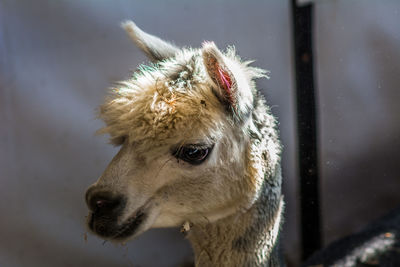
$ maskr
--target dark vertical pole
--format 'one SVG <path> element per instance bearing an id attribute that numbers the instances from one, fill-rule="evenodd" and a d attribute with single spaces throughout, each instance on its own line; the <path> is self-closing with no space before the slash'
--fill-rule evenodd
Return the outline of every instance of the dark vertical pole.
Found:
<path id="1" fill-rule="evenodd" d="M 320 221 L 319 198 L 318 167 L 317 142 L 317 125 L 314 83 L 313 54 L 313 5 L 309 4 L 298 6 L 296 0 L 292 0 L 292 11 L 294 46 L 295 68 L 297 115 L 298 149 L 300 180 L 301 214 L 301 233 L 302 255 L 303 260 L 307 258 L 315 251 L 321 247 L 321 236 Z"/>

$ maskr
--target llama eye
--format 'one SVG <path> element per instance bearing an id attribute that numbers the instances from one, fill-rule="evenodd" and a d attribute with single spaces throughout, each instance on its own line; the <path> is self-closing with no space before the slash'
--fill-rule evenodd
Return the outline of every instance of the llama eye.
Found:
<path id="1" fill-rule="evenodd" d="M 198 165 L 205 161 L 205 160 L 209 154 L 212 148 L 206 147 L 197 147 L 192 145 L 190 146 L 185 146 L 180 148 L 175 154 L 176 157 L 193 165 Z"/>

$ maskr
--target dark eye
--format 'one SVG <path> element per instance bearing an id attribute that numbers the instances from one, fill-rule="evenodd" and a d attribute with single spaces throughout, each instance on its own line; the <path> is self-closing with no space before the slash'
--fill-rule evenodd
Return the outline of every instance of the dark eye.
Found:
<path id="1" fill-rule="evenodd" d="M 175 156 L 179 159 L 181 159 L 193 165 L 198 165 L 205 161 L 205 160 L 209 154 L 212 148 L 213 147 L 199 147 L 192 145 L 188 145 L 190 146 L 184 146 L 179 149 L 178 150 L 175 154 Z"/>

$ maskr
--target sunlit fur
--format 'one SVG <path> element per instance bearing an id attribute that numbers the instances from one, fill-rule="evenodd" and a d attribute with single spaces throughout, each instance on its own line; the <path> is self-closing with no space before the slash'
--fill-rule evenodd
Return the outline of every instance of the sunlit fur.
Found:
<path id="1" fill-rule="evenodd" d="M 106 126 L 98 132 L 110 134 L 111 143 L 122 147 L 100 178 L 92 187 L 101 188 L 127 197 L 127 206 L 118 221 L 122 224 L 140 208 L 148 215 L 134 236 L 154 227 L 177 227 L 189 221 L 192 226 L 187 236 L 194 247 L 197 266 L 276 266 L 279 261 L 273 251 L 276 247 L 283 209 L 281 190 L 280 156 L 281 148 L 277 133 L 275 120 L 261 95 L 256 91 L 254 79 L 265 77 L 265 71 L 248 65 L 252 62 L 242 62 L 231 46 L 223 53 L 212 43 L 205 43 L 201 49 L 177 49 L 174 55 L 140 67 L 126 80 L 116 84 L 100 109 L 100 115 Z M 237 88 L 236 98 L 238 112 L 232 112 L 230 107 L 221 101 L 221 95 L 206 68 L 206 52 L 218 53 L 236 80 Z M 200 144 L 208 146 L 215 145 L 205 163 L 195 166 L 176 158 L 173 152 L 179 147 L 188 144 Z M 124 26 L 130 34 L 139 28 L 129 23 Z M 144 51 L 148 53 L 145 41 L 139 40 Z M 131 38 L 146 38 L 136 35 Z M 157 51 L 157 55 L 162 55 L 162 51 Z"/>

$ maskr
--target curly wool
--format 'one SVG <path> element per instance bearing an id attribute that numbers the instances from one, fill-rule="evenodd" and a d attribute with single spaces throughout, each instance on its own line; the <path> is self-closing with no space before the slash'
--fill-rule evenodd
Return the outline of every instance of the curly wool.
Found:
<path id="1" fill-rule="evenodd" d="M 123 139 L 127 139 L 143 142 L 154 142 L 156 138 L 159 141 L 165 141 L 173 137 L 176 132 L 184 133 L 186 129 L 206 129 L 215 135 L 219 132 L 218 128 L 223 125 L 216 123 L 220 120 L 203 120 L 205 114 L 212 117 L 219 112 L 213 112 L 214 109 L 220 109 L 220 103 L 216 102 L 215 97 L 211 96 L 209 88 L 210 84 L 199 49 L 183 49 L 174 58 L 170 58 L 156 64 L 147 66 L 143 65 L 136 70 L 130 79 L 118 83 L 113 87 L 110 95 L 101 107 L 99 115 L 107 125 L 98 132 L 107 133 L 111 135 L 111 143 L 118 145 Z M 261 69 L 249 66 L 251 61 L 241 62 L 233 47 L 229 47 L 225 55 L 237 64 L 242 69 L 246 76 L 247 82 L 254 86 L 254 78 L 266 77 L 266 72 Z M 202 104 L 197 103 L 198 99 L 203 99 Z M 184 117 L 185 125 L 181 124 Z"/>

